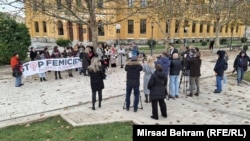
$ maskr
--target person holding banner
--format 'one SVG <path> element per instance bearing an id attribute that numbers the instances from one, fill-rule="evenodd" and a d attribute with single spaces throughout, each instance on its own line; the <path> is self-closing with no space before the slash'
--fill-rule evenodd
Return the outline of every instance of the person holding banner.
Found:
<path id="1" fill-rule="evenodd" d="M 45 52 L 43 51 L 41 51 L 37 54 L 36 59 L 36 60 L 40 60 L 45 59 Z M 39 73 L 40 82 L 45 81 L 47 81 L 45 77 L 45 72 L 41 72 L 43 73 Z"/>
<path id="2" fill-rule="evenodd" d="M 94 57 L 91 59 L 91 63 L 89 67 L 88 65 L 88 69 L 87 67 L 90 77 L 90 81 L 92 93 L 92 110 L 95 110 L 96 94 L 96 92 L 98 92 L 99 108 L 101 107 L 102 95 L 102 91 L 104 88 L 104 83 L 103 79 L 105 79 L 104 76 L 104 75 L 101 64 L 98 58 L 99 57 Z"/>
<path id="3" fill-rule="evenodd" d="M 22 82 L 22 65 L 19 59 L 19 57 L 18 53 L 15 52 L 12 56 L 11 58 L 11 62 L 10 62 L 12 70 L 13 70 L 13 77 L 14 77 L 16 78 L 15 83 L 15 87 L 21 87 L 23 85 Z"/>
<path id="4" fill-rule="evenodd" d="M 52 54 L 52 58 L 61 58 L 61 54 L 58 48 L 58 46 L 54 46 L 54 48 Z M 59 71 L 55 71 L 55 79 L 57 80 L 58 79 L 58 75 L 59 75 L 59 79 L 62 79 L 61 74 L 61 72 Z"/>

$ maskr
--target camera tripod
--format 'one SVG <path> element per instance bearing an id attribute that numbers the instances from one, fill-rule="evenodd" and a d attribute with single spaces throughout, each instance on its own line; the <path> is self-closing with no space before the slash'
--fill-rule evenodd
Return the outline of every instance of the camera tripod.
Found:
<path id="1" fill-rule="evenodd" d="M 139 97 L 139 102 L 141 106 L 142 107 L 138 107 L 138 109 L 143 109 L 141 97 L 141 94 Z M 126 109 L 126 93 L 125 95 L 125 99 L 123 107 L 123 109 Z M 135 106 L 130 106 L 130 108 L 134 107 Z"/>
<path id="2" fill-rule="evenodd" d="M 180 81 L 179 84 L 179 89 L 181 87 L 182 79 L 184 81 L 183 86 L 183 91 L 185 94 L 187 98 L 187 88 L 189 83 L 189 79 L 187 81 L 187 78 L 189 78 L 189 74 L 189 70 L 183 69 L 181 75 Z"/>

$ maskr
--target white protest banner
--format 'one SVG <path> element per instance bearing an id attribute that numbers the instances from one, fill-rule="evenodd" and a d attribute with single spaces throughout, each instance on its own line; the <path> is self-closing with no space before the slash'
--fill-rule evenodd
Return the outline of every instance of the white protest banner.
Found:
<path id="1" fill-rule="evenodd" d="M 62 71 L 70 69 L 82 67 L 82 63 L 79 57 L 70 58 L 62 58 L 48 59 L 33 61 L 28 62 L 23 64 L 23 76 L 26 77 L 32 75 L 41 73 L 46 72 L 50 70 L 51 71 Z"/>

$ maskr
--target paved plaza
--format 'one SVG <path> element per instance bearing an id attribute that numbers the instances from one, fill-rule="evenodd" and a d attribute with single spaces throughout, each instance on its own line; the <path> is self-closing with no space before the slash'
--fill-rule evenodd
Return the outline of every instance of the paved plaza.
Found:
<path id="1" fill-rule="evenodd" d="M 180 97 L 177 99 L 166 100 L 168 117 L 166 118 L 159 116 L 159 120 L 154 120 L 150 118 L 151 114 L 151 103 L 145 103 L 142 89 L 143 75 L 141 71 L 141 98 L 140 109 L 135 113 L 133 110 L 127 111 L 123 108 L 125 98 L 126 78 L 126 72 L 119 67 L 114 69 L 110 69 L 106 80 L 104 80 L 105 88 L 103 91 L 103 97 L 102 108 L 97 108 L 94 112 L 91 108 L 91 91 L 89 77 L 83 76 L 74 71 L 74 77 L 68 77 L 66 70 L 62 74 L 63 80 L 54 80 L 54 72 L 46 73 L 48 82 L 40 82 L 37 75 L 27 77 L 23 79 L 24 86 L 18 88 L 14 87 L 14 79 L 11 75 L 11 71 L 9 66 L 0 66 L 0 127 L 4 127 L 8 126 L 32 121 L 51 116 L 59 115 L 74 126 L 105 123 L 117 121 L 132 121 L 137 124 L 250 124 L 250 100 L 249 83 L 245 83 L 237 87 L 236 78 L 228 76 L 228 84 L 223 84 L 223 91 L 219 94 L 214 94 L 215 84 L 215 78 L 213 70 L 217 57 L 216 53 L 212 53 L 206 50 L 202 53 L 201 82 L 200 80 L 201 91 L 200 96 L 187 97 L 183 91 L 183 85 L 181 85 L 180 93 Z M 229 52 L 229 69 L 225 72 L 230 75 L 233 69 L 232 65 L 235 57 L 238 52 Z"/>

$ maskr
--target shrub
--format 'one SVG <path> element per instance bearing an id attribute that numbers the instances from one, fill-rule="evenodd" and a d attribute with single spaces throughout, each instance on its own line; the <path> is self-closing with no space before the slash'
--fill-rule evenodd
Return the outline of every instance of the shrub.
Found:
<path id="1" fill-rule="evenodd" d="M 16 52 L 18 53 L 21 60 L 23 60 L 27 58 L 28 47 L 31 45 L 31 40 L 30 35 L 28 29 L 25 25 L 25 24 L 18 23 L 13 19 L 5 14 L 0 12 L 0 27 L 1 31 L 0 46 L 0 63 L 3 64 L 8 64 L 10 63 L 10 59 L 14 52 Z"/>
<path id="2" fill-rule="evenodd" d="M 153 47 L 156 45 L 156 41 L 152 39 L 149 39 L 147 42 L 147 44 L 150 48 L 151 46 L 151 40 L 152 42 Z"/>
<path id="3" fill-rule="evenodd" d="M 56 44 L 60 46 L 65 47 L 69 46 L 69 45 L 71 42 L 71 40 L 62 38 L 58 38 L 56 41 Z"/>
<path id="4" fill-rule="evenodd" d="M 206 41 L 202 41 L 201 44 L 201 46 L 206 46 L 207 44 L 207 42 Z"/>
<path id="5" fill-rule="evenodd" d="M 248 49 L 248 45 L 244 45 L 243 48 L 243 50 L 247 51 Z"/>
<path id="6" fill-rule="evenodd" d="M 225 44 L 227 41 L 227 39 L 224 39 L 224 38 L 220 40 L 220 44 Z"/>
<path id="7" fill-rule="evenodd" d="M 244 43 L 248 40 L 247 39 L 246 37 L 242 37 L 241 40 L 242 43 Z"/>

